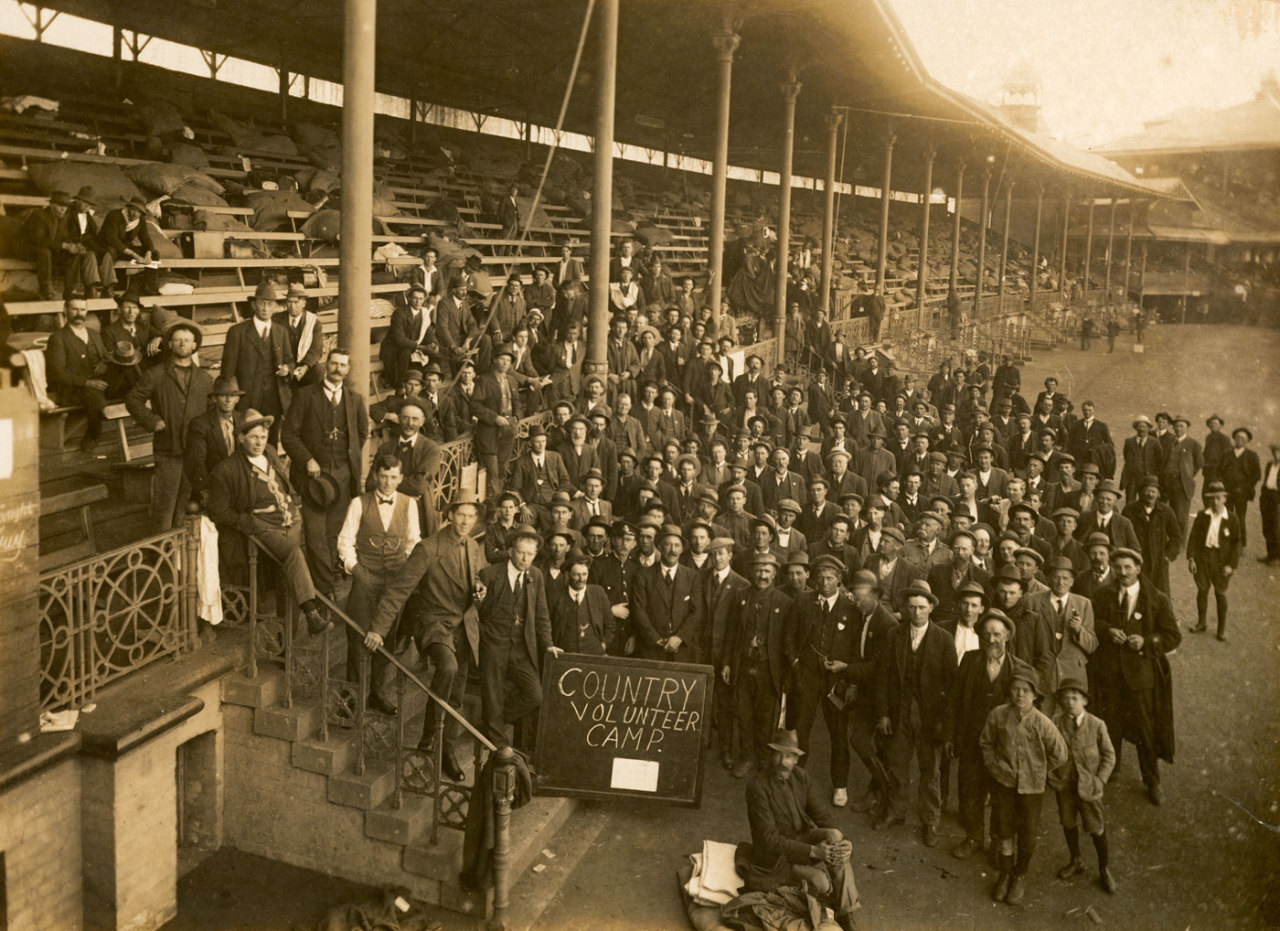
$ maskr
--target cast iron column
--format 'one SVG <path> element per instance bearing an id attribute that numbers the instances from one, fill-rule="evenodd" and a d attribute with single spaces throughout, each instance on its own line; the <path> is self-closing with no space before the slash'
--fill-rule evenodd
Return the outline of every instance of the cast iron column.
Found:
<path id="1" fill-rule="evenodd" d="M 835 199 L 835 178 L 837 159 L 837 137 L 845 116 L 843 111 L 833 108 L 827 118 L 828 135 L 827 168 L 824 183 L 824 210 L 821 277 L 821 308 L 831 314 L 831 295 L 833 284 L 833 259 Z"/>
<path id="2" fill-rule="evenodd" d="M 1116 217 L 1116 199 L 1113 195 L 1110 202 L 1110 212 L 1106 255 L 1105 268 L 1105 286 L 1104 284 L 1106 307 L 1110 307 L 1112 302 L 1111 291 L 1113 254 Z"/>
<path id="3" fill-rule="evenodd" d="M 1082 288 L 1082 292 L 1087 306 L 1087 293 L 1089 289 L 1092 258 L 1092 240 L 1094 229 L 1094 198 L 1090 195 L 1088 206 L 1086 236 Z"/>
<path id="4" fill-rule="evenodd" d="M 780 176 L 779 213 L 777 237 L 775 316 L 778 343 L 776 365 L 781 366 L 784 361 L 789 253 L 792 178 L 796 100 L 802 85 L 795 80 L 796 72 L 793 67 L 788 82 L 782 85 L 785 101 L 782 164 Z"/>
<path id="5" fill-rule="evenodd" d="M 982 194 L 979 223 L 980 227 L 973 309 L 973 321 L 977 323 L 981 310 L 981 302 L 983 290 L 985 266 L 987 235 L 987 228 L 990 205 L 990 183 L 992 171 L 989 161 L 984 170 Z"/>
<path id="6" fill-rule="evenodd" d="M 916 299 L 918 314 L 918 328 L 923 329 L 925 325 L 926 299 L 926 289 L 928 277 L 928 238 L 929 234 L 933 163 L 936 155 L 936 147 L 929 145 L 926 150 L 925 157 L 922 210 L 920 224 L 919 244 L 917 260 L 917 290 Z"/>
<path id="7" fill-rule="evenodd" d="M 1003 311 L 1003 298 L 1005 294 L 1005 280 L 1008 264 L 1008 256 L 1013 198 L 1014 181 L 1010 179 L 1006 191 L 1004 210 L 1001 257 L 999 266 L 998 299 L 1001 313 Z"/>
<path id="8" fill-rule="evenodd" d="M 370 318 L 372 259 L 372 217 L 376 27 L 376 0 L 345 0 L 342 129 L 343 133 L 341 242 L 340 247 L 338 345 L 350 351 L 350 372 L 346 382 L 356 390 L 367 394 L 370 389 Z"/>
<path id="9" fill-rule="evenodd" d="M 614 144 L 615 94 L 619 0 L 598 0 L 598 52 L 595 142 L 593 172 L 591 261 L 586 355 L 583 374 L 604 374 L 607 370 L 607 343 L 609 320 L 609 269 L 611 250 L 612 208 L 612 157 Z"/>
<path id="10" fill-rule="evenodd" d="M 1069 227 L 1071 207 L 1071 196 L 1069 192 L 1064 198 L 1062 214 L 1062 225 L 1059 255 L 1059 287 L 1060 295 L 1065 299 L 1069 292 L 1066 281 L 1068 250 Z"/>
<path id="11" fill-rule="evenodd" d="M 1126 251 L 1124 267 L 1124 295 L 1126 302 L 1129 298 L 1132 254 L 1134 213 L 1136 206 L 1136 202 L 1131 196 L 1129 203 L 1126 237 Z"/>
<path id="12" fill-rule="evenodd" d="M 731 83 L 733 56 L 740 40 L 737 34 L 727 27 L 713 38 L 719 58 L 719 78 L 717 132 L 712 184 L 712 206 L 710 222 L 708 268 L 708 302 L 711 308 L 713 324 L 718 333 L 721 304 L 724 243 Z"/>
<path id="13" fill-rule="evenodd" d="M 1040 247 L 1043 201 L 1043 184 L 1036 184 L 1036 196 L 1031 265 L 1029 280 L 1028 312 L 1033 314 L 1035 310 L 1035 301 L 1038 276 L 1038 268 L 1040 253 Z"/>
<path id="14" fill-rule="evenodd" d="M 961 235 L 961 200 L 963 192 L 963 185 L 965 162 L 960 160 L 957 167 L 957 174 L 954 193 L 955 208 L 953 220 L 951 259 L 949 275 L 949 288 L 953 293 L 957 290 L 959 282 L 959 258 Z"/>
<path id="15" fill-rule="evenodd" d="M 885 285 L 887 258 L 887 240 L 888 236 L 891 195 L 892 161 L 895 137 L 891 130 L 885 138 L 885 158 L 882 182 L 881 211 L 875 288 L 877 295 L 883 296 L 885 292 Z"/>

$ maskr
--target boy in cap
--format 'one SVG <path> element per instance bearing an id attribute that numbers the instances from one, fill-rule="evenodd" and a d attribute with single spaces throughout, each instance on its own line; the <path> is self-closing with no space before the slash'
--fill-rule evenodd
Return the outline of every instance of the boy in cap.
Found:
<path id="1" fill-rule="evenodd" d="M 1189 534 L 1187 552 L 1189 570 L 1193 576 L 1197 591 L 1197 623 L 1191 630 L 1198 633 L 1206 630 L 1208 599 L 1210 588 L 1214 593 L 1218 621 L 1217 640 L 1225 642 L 1228 605 L 1227 590 L 1232 576 L 1237 568 L 1243 544 L 1239 518 L 1226 507 L 1227 493 L 1221 481 L 1207 484 L 1202 494 L 1206 507 L 1195 518 Z"/>
<path id="2" fill-rule="evenodd" d="M 1071 859 L 1057 874 L 1060 879 L 1067 880 L 1083 873 L 1085 869 L 1080 850 L 1078 825 L 1081 821 L 1093 840 L 1098 860 L 1100 883 L 1106 892 L 1116 893 L 1116 883 L 1108 868 L 1108 838 L 1105 832 L 1102 799 L 1105 785 L 1115 766 L 1116 756 L 1105 722 L 1087 711 L 1088 693 L 1084 681 L 1070 677 L 1059 684 L 1057 692 L 1058 709 L 1053 718 L 1068 750 L 1068 760 L 1048 774 L 1049 785 L 1055 789 L 1060 819 Z"/>

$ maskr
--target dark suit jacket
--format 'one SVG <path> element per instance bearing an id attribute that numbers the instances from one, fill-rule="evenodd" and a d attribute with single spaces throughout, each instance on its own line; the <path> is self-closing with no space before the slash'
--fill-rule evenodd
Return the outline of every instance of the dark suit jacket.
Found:
<path id="1" fill-rule="evenodd" d="M 1158 439 L 1149 435 L 1143 447 L 1139 449 L 1137 436 L 1133 436 L 1126 439 L 1123 446 L 1124 460 L 1120 483 L 1121 488 L 1129 501 L 1137 500 L 1140 480 L 1147 475 L 1161 476 L 1164 466 L 1164 450 Z"/>
<path id="2" fill-rule="evenodd" d="M 1227 509 L 1220 525 L 1219 532 L 1219 547 L 1222 563 L 1235 569 L 1239 564 L 1241 532 L 1238 517 Z M 1202 562 L 1205 554 L 1205 542 L 1209 527 L 1210 516 L 1208 510 L 1202 510 L 1194 516 L 1187 542 L 1187 557 L 1193 561 Z"/>
<path id="3" fill-rule="evenodd" d="M 541 670 L 541 657 L 553 643 L 545 579 L 542 573 L 535 565 L 526 571 L 526 601 L 524 623 L 524 642 L 534 669 Z M 495 637 L 502 636 L 493 629 L 491 617 L 498 596 L 510 590 L 508 576 L 508 561 L 504 560 L 479 571 L 479 579 L 487 590 L 485 599 L 480 602 L 478 609 L 481 651 L 502 645 Z"/>
<path id="4" fill-rule="evenodd" d="M 648 435 L 654 450 L 660 452 L 666 443 L 673 440 L 678 443 L 682 443 L 686 435 L 685 418 L 683 413 L 677 409 L 671 410 L 669 421 L 667 414 L 660 407 L 656 407 L 648 413 L 647 424 Z"/>
<path id="5" fill-rule="evenodd" d="M 766 510 L 776 509 L 777 502 L 783 499 L 795 500 L 802 508 L 807 504 L 807 491 L 803 480 L 799 473 L 790 470 L 781 478 L 773 468 L 765 472 L 760 481 L 760 487 L 763 505 Z"/>
<path id="6" fill-rule="evenodd" d="M 211 471 L 207 512 L 210 519 L 223 531 L 235 531 L 246 536 L 274 527 L 263 523 L 253 512 L 253 472 L 247 456 L 241 447 L 234 455 L 227 458 Z M 269 446 L 264 454 L 270 467 L 275 472 L 282 491 L 289 495 L 294 494 L 281 460 Z"/>
<path id="7" fill-rule="evenodd" d="M 956 668 L 953 640 L 939 627 L 931 622 L 916 653 L 920 663 L 921 699 L 921 722 L 925 733 L 937 740 L 943 740 L 943 718 L 947 704 L 951 701 Z M 876 715 L 881 718 L 888 717 L 895 729 L 901 726 L 901 716 L 911 687 L 907 680 L 908 654 L 911 648 L 910 624 L 903 622 L 889 631 L 878 671 L 876 689 Z"/>
<path id="8" fill-rule="evenodd" d="M 559 454 L 546 449 L 544 462 L 545 474 L 542 485 L 538 484 L 539 477 L 531 452 L 526 452 L 512 462 L 509 487 L 519 492 L 526 502 L 540 504 L 549 501 L 550 495 L 556 492 L 572 493 L 574 487 L 567 469 Z"/>
<path id="9" fill-rule="evenodd" d="M 1140 542 L 1130 520 L 1117 511 L 1113 511 L 1106 529 L 1099 528 L 1098 515 L 1095 510 L 1089 510 L 1082 515 L 1075 536 L 1082 541 L 1087 540 L 1089 535 L 1095 532 L 1102 532 L 1109 537 L 1114 548 L 1128 548 L 1140 550 Z"/>
<path id="10" fill-rule="evenodd" d="M 159 421 L 164 420 L 165 428 L 154 435 L 153 448 L 157 455 L 183 456 L 186 437 L 190 423 L 209 409 L 209 393 L 213 387 L 213 378 L 197 365 L 190 366 L 189 382 L 185 388 L 179 380 L 175 365 L 170 362 L 148 368 L 126 397 L 126 406 L 133 419 L 148 430 L 154 432 Z"/>
<path id="11" fill-rule="evenodd" d="M 1084 420 L 1078 420 L 1073 423 L 1069 431 L 1067 449 L 1076 459 L 1079 466 L 1092 461 L 1101 468 L 1106 459 L 1114 460 L 1114 448 L 1108 425 L 1095 418 L 1086 428 Z"/>
<path id="12" fill-rule="evenodd" d="M 803 838 L 815 828 L 835 827 L 835 823 L 818 790 L 812 787 L 811 778 L 803 767 L 795 767 L 788 781 L 779 783 L 764 769 L 752 774 L 747 787 L 747 810 L 751 833 L 751 860 L 762 868 L 773 869 L 782 863 L 812 866 L 810 853 L 812 846 Z M 789 794 L 790 801 L 782 801 Z"/>
<path id="13" fill-rule="evenodd" d="M 88 343 L 82 343 L 65 325 L 51 334 L 45 351 L 49 384 L 56 394 L 59 388 L 69 389 L 83 387 L 86 380 L 99 377 L 98 367 L 106 362 L 108 353 L 98 329 L 87 327 Z"/>
<path id="14" fill-rule="evenodd" d="M 980 754 L 979 739 L 989 713 L 995 707 L 1006 702 L 1008 685 L 1014 671 L 1027 672 L 1028 666 L 1010 652 L 1006 651 L 1004 661 L 996 678 L 992 701 L 985 700 L 989 683 L 984 650 L 970 650 L 960 661 L 956 674 L 951 700 L 947 706 L 944 727 L 945 739 L 953 745 L 957 754 Z"/>
<path id="15" fill-rule="evenodd" d="M 281 439 L 291 461 L 291 476 L 296 488 L 307 478 L 306 466 L 309 459 L 318 458 L 317 452 L 322 448 L 324 437 L 321 415 L 322 409 L 329 405 L 321 383 L 300 388 L 285 418 Z M 350 495 L 360 494 L 363 449 L 368 436 L 368 416 L 364 398 L 348 386 L 343 386 L 341 401 L 349 435 L 347 462 L 351 477 Z"/>
<path id="16" fill-rule="evenodd" d="M 264 343 L 255 330 L 255 322 L 252 318 L 233 325 L 227 332 L 221 363 L 221 374 L 236 376 L 240 387 L 245 393 L 238 407 L 245 412 L 251 409 L 267 413 L 289 412 L 292 390 L 288 378 L 276 375 L 276 369 L 281 365 L 294 366 L 295 360 L 287 329 L 276 322 L 272 324 L 269 341 Z M 279 408 L 273 402 L 278 390 Z"/>
<path id="17" fill-rule="evenodd" d="M 581 490 L 583 477 L 588 470 L 597 469 L 603 474 L 604 470 L 597 457 L 596 449 L 590 441 L 584 441 L 581 455 L 576 454 L 571 443 L 562 444 L 557 450 L 569 477 L 569 482 L 573 490 Z"/>
<path id="18" fill-rule="evenodd" d="M 762 610 L 765 616 L 765 640 L 761 647 L 761 655 L 766 657 L 775 691 L 781 693 L 784 689 L 796 650 L 796 628 L 792 616 L 793 600 L 775 587 L 762 592 L 749 585 L 737 594 L 730 603 L 726 641 L 719 665 L 730 667 L 730 683 L 736 683 L 740 664 L 747 659 L 755 621 L 755 605 L 758 600 L 763 602 Z"/>
<path id="19" fill-rule="evenodd" d="M 551 599 L 549 609 L 552 637 L 555 645 L 566 650 L 573 648 L 577 641 L 577 608 L 568 591 L 563 589 L 557 591 Z M 608 595 L 600 585 L 588 583 L 584 589 L 583 602 L 587 609 L 589 621 L 601 643 L 606 648 L 615 641 L 615 624 Z"/>
<path id="20" fill-rule="evenodd" d="M 1240 456 L 1236 456 L 1234 450 L 1225 456 L 1221 465 L 1221 479 L 1229 495 L 1234 499 L 1241 502 L 1253 500 L 1258 485 L 1262 477 L 1259 457 L 1253 449 L 1245 448 Z"/>
<path id="21" fill-rule="evenodd" d="M 461 624 L 474 658 L 479 656 L 479 617 L 473 606 L 473 590 L 481 570 L 488 565 L 483 546 L 473 536 L 460 541 L 450 525 L 446 525 L 442 530 L 422 540 L 412 552 L 402 569 L 392 577 L 379 601 L 370 629 L 386 636 L 399 616 L 410 595 L 416 591 L 421 598 L 419 643 L 442 642 L 453 643 L 450 629 Z M 459 558 L 464 544 L 466 549 L 466 562 Z"/>
<path id="22" fill-rule="evenodd" d="M 913 582 L 926 576 L 919 566 L 909 562 L 899 553 L 893 570 L 887 579 L 881 580 L 881 602 L 891 611 L 896 610 L 899 593 Z M 864 568 L 875 573 L 879 579 L 881 565 L 885 558 L 878 552 L 867 557 Z"/>
<path id="23" fill-rule="evenodd" d="M 706 569 L 702 575 L 702 586 L 704 601 L 704 628 L 702 636 L 703 655 L 701 662 L 720 668 L 726 661 L 726 646 L 729 634 L 729 612 L 739 597 L 751 588 L 750 583 L 731 568 L 717 591 L 714 582 L 714 569 Z"/>
<path id="24" fill-rule="evenodd" d="M 818 592 L 806 590 L 794 600 L 792 625 L 795 629 L 795 648 L 800 688 L 821 691 L 820 698 L 837 685 L 842 692 L 845 686 L 853 683 L 850 673 L 858 660 L 862 618 L 851 596 L 843 590 L 838 590 L 836 600 L 827 623 L 830 627 L 827 644 L 823 644 L 823 624 L 822 609 L 824 602 Z M 823 666 L 824 658 L 850 664 L 842 673 L 829 674 Z"/>
<path id="25" fill-rule="evenodd" d="M 187 427 L 184 454 L 184 470 L 194 495 L 198 496 L 207 489 L 210 474 L 217 465 L 234 453 L 236 449 L 228 450 L 221 429 L 219 411 L 209 410 L 191 420 Z M 233 421 L 237 431 L 244 415 L 238 410 L 233 412 Z"/>
<path id="26" fill-rule="evenodd" d="M 296 333 L 290 325 L 288 310 L 275 314 L 273 321 L 280 324 L 290 336 L 290 344 L 294 354 L 296 363 L 305 365 L 309 368 L 303 384 L 318 380 L 324 375 L 319 368 L 324 352 L 325 339 L 322 324 L 316 314 L 310 311 L 303 311 Z M 305 351 L 299 355 L 300 341 L 309 323 L 311 327 L 311 339 Z"/>
<path id="27" fill-rule="evenodd" d="M 420 434 L 414 442 L 412 449 L 401 452 L 399 435 L 380 444 L 371 462 L 370 470 L 365 481 L 365 491 L 373 491 L 376 486 L 376 478 L 373 468 L 373 461 L 383 454 L 393 455 L 400 460 L 402 467 L 402 479 L 398 489 L 401 493 L 421 500 L 427 490 L 429 482 L 438 470 L 443 455 L 438 444 Z M 424 527 L 424 533 L 430 532 Z"/>
<path id="28" fill-rule="evenodd" d="M 928 568 L 927 580 L 933 593 L 940 601 L 933 614 L 940 622 L 955 619 L 958 615 L 955 599 L 956 587 L 953 583 L 953 571 L 950 562 L 943 564 L 935 564 Z M 983 568 L 970 564 L 965 570 L 959 585 L 972 581 L 986 587 L 992 575 Z"/>
<path id="29" fill-rule="evenodd" d="M 1162 486 L 1168 494 L 1177 488 L 1185 498 L 1190 500 L 1194 493 L 1196 476 L 1203 467 L 1203 453 L 1199 443 L 1188 435 L 1179 440 L 1175 439 L 1169 448 L 1165 458 L 1162 482 Z"/>
<path id="30" fill-rule="evenodd" d="M 1178 647 L 1181 641 L 1181 635 L 1169 598 L 1154 588 L 1148 580 L 1140 578 L 1137 601 L 1126 619 L 1119 616 L 1119 584 L 1114 578 L 1093 593 L 1092 599 L 1099 646 L 1091 661 L 1091 670 L 1096 671 L 1097 681 L 1112 689 L 1121 684 L 1135 691 L 1153 689 L 1156 682 L 1156 665 L 1165 653 Z M 1110 634 L 1113 629 L 1122 631 L 1125 635 L 1140 634 L 1144 641 L 1142 649 L 1136 652 L 1126 644 L 1115 644 Z"/>
<path id="31" fill-rule="evenodd" d="M 678 564 L 673 585 L 669 589 L 662 576 L 660 559 L 652 566 L 641 570 L 637 575 L 632 593 L 632 625 L 637 637 L 637 651 L 642 658 L 671 660 L 681 662 L 695 662 L 703 653 L 699 638 L 703 628 L 704 599 L 698 571 Z M 680 637 L 681 646 L 675 654 L 666 652 L 658 642 L 673 635 Z"/>
<path id="32" fill-rule="evenodd" d="M 471 413 L 477 420 L 474 435 L 476 451 L 483 456 L 497 454 L 503 434 L 514 438 L 515 424 L 522 414 L 517 382 L 511 374 L 507 374 L 512 410 L 509 427 L 503 428 L 497 424 L 501 403 L 501 391 L 497 379 L 499 375 L 495 370 L 477 378 L 470 407 Z"/>

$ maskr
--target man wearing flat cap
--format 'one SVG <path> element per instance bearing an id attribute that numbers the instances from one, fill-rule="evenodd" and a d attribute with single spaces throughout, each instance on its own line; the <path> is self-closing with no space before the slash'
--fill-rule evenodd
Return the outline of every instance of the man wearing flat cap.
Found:
<path id="1" fill-rule="evenodd" d="M 308 563 L 319 590 L 329 595 L 336 590 L 335 545 L 352 498 L 361 492 L 362 454 L 368 435 L 367 407 L 363 395 L 343 383 L 350 371 L 350 356 L 345 348 L 330 349 L 326 358 L 324 378 L 319 384 L 300 387 L 290 408 L 282 434 L 282 441 L 291 462 L 291 479 L 296 487 L 304 491 L 302 518 Z M 336 491 L 333 501 L 328 501 L 306 493 L 309 486 L 322 480 L 327 475 Z"/>
<path id="2" fill-rule="evenodd" d="M 1120 770 L 1123 741 L 1128 740 L 1137 746 L 1140 770 L 1151 804 L 1159 806 L 1163 800 L 1158 763 L 1162 758 L 1172 763 L 1174 744 L 1172 709 L 1172 674 L 1165 654 L 1180 645 L 1181 634 L 1169 599 L 1141 575 L 1142 555 L 1134 549 L 1118 548 L 1111 552 L 1112 579 L 1093 592 L 1092 599 L 1099 646 L 1090 663 L 1091 681 L 1096 693 L 1099 716 L 1105 721 L 1116 748 L 1116 772 Z"/>
<path id="3" fill-rule="evenodd" d="M 1197 588 L 1197 623 L 1191 630 L 1198 633 L 1207 630 L 1208 597 L 1211 587 L 1214 593 L 1217 615 L 1217 639 L 1225 642 L 1228 610 L 1227 592 L 1230 581 L 1238 566 L 1241 551 L 1243 547 L 1241 521 L 1227 506 L 1228 495 L 1222 483 L 1214 482 L 1207 484 L 1202 494 L 1205 507 L 1194 519 L 1188 541 L 1188 566 Z"/>
<path id="4" fill-rule="evenodd" d="M 735 598 L 729 609 L 725 640 L 721 655 L 714 660 L 721 681 L 733 687 L 740 747 L 740 752 L 733 770 L 734 778 L 742 778 L 755 766 L 766 766 L 769 753 L 767 745 L 778 721 L 782 696 L 787 685 L 796 651 L 795 626 L 792 617 L 792 600 L 774 586 L 779 566 L 777 558 L 771 553 L 754 555 L 748 570 L 751 585 Z"/>
<path id="5" fill-rule="evenodd" d="M 880 530 L 880 539 L 878 549 L 867 557 L 865 567 L 876 576 L 880 588 L 882 601 L 891 611 L 900 607 L 899 596 L 904 590 L 915 582 L 924 578 L 924 571 L 900 556 L 906 541 L 905 536 L 895 527 L 885 527 Z"/>
<path id="6" fill-rule="evenodd" d="M 703 629 L 704 603 L 697 570 L 679 563 L 685 543 L 679 527 L 669 525 L 662 528 L 657 537 L 658 558 L 653 565 L 643 569 L 637 575 L 634 586 L 633 627 L 637 640 L 637 653 L 641 658 L 679 662 L 694 662 L 702 655 L 699 639 Z"/>
<path id="7" fill-rule="evenodd" d="M 1140 414 L 1134 420 L 1132 426 L 1136 434 L 1125 440 L 1123 448 L 1123 465 L 1119 485 L 1127 501 L 1137 500 L 1142 479 L 1149 475 L 1159 478 L 1164 468 L 1164 451 L 1158 439 L 1152 436 L 1153 424 L 1147 416 Z"/>
<path id="8" fill-rule="evenodd" d="M 252 301 L 252 317 L 235 324 L 227 332 L 221 362 L 221 373 L 235 377 L 245 394 L 242 405 L 273 417 L 271 442 L 278 441 L 283 414 L 288 413 L 293 392 L 291 377 L 296 363 L 287 328 L 277 322 L 276 317 L 282 310 L 283 295 L 277 285 L 268 278 L 259 283 Z"/>

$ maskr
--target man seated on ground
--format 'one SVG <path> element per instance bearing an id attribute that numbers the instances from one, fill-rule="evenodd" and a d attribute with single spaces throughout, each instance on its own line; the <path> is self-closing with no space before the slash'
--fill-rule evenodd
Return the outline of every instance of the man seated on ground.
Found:
<path id="1" fill-rule="evenodd" d="M 778 730 L 768 746 L 771 751 L 770 765 L 752 775 L 746 790 L 747 807 L 752 837 L 748 862 L 738 865 L 746 881 L 745 891 L 770 891 L 779 886 L 804 881 L 815 896 L 834 909 L 838 925 L 845 931 L 855 928 L 853 913 L 860 907 L 850 859 L 853 846 L 834 825 L 834 818 L 813 789 L 808 773 L 798 765 L 802 754 L 795 731 Z"/>
<path id="2" fill-rule="evenodd" d="M 316 590 L 302 550 L 302 527 L 285 468 L 278 455 L 267 445 L 273 418 L 249 409 L 239 427 L 240 450 L 216 466 L 210 477 L 208 514 L 220 531 L 220 555 L 222 564 L 247 565 L 249 537 L 278 564 L 293 597 L 303 611 L 309 631 L 314 635 L 329 629 L 334 624 L 320 614 Z"/>

